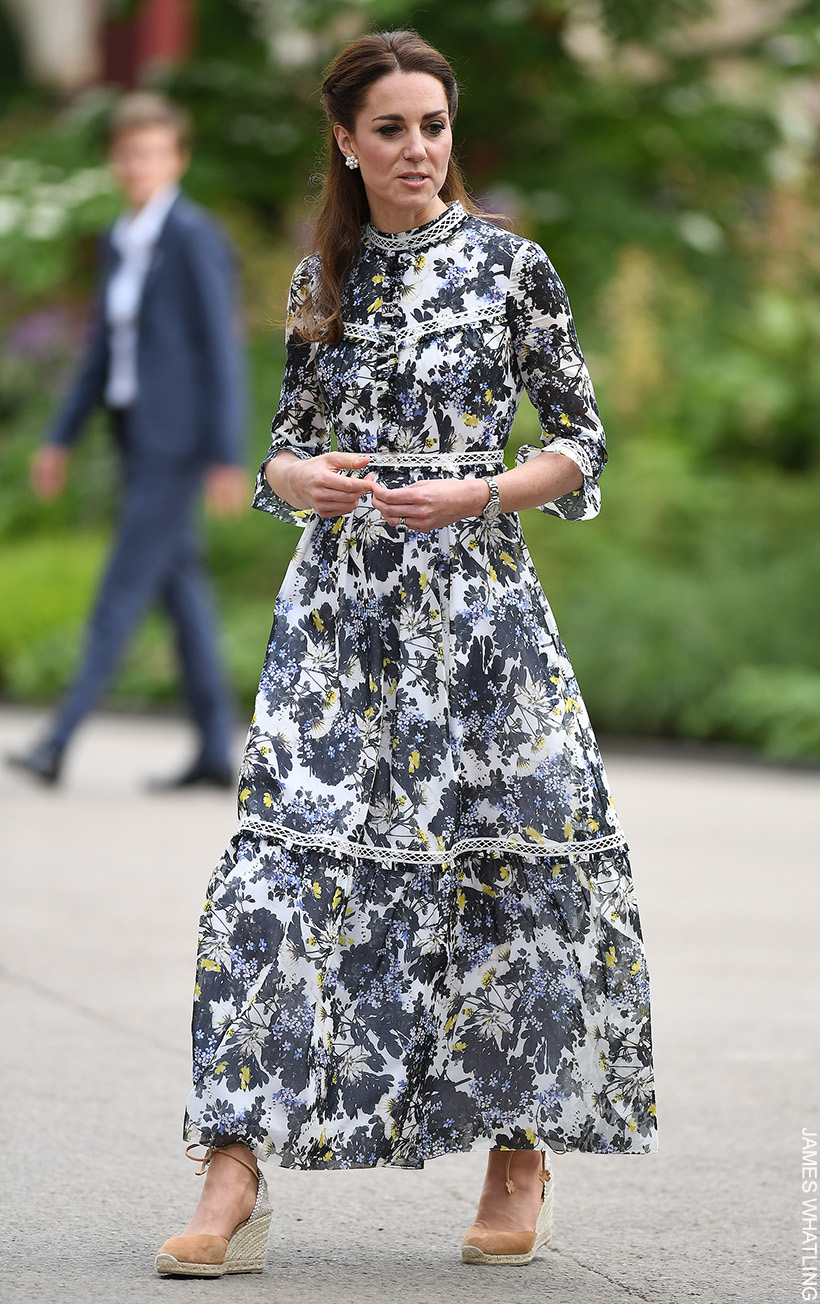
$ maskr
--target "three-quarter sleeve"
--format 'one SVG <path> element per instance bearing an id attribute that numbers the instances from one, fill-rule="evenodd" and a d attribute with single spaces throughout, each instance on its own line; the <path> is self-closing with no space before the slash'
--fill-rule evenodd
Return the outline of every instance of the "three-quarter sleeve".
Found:
<path id="1" fill-rule="evenodd" d="M 252 506 L 268 512 L 289 523 L 304 526 L 311 516 L 311 510 L 294 508 L 273 491 L 265 475 L 266 464 L 278 450 L 288 449 L 304 459 L 330 450 L 330 444 L 321 391 L 316 374 L 317 343 L 305 343 L 293 327 L 313 273 L 313 258 L 306 258 L 298 265 L 293 274 L 288 297 L 285 332 L 286 344 L 286 361 L 278 408 L 271 426 L 271 443 L 257 476 Z"/>
<path id="2" fill-rule="evenodd" d="M 578 342 L 566 292 L 547 255 L 536 243 L 524 241 L 513 260 L 506 308 L 516 362 L 527 393 L 536 410 L 542 427 L 541 446 L 523 445 L 515 456 L 517 466 L 546 450 L 559 453 L 575 461 L 584 478 L 582 487 L 543 505 L 538 509 L 567 520 L 592 519 L 601 510 L 598 480 L 606 462 L 605 436 L 586 365 Z"/>

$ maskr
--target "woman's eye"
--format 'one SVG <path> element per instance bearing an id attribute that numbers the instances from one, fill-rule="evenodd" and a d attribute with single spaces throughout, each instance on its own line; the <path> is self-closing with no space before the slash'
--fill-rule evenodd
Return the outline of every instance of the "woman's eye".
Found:
<path id="1" fill-rule="evenodd" d="M 441 135 L 445 130 L 445 123 L 442 121 L 434 121 L 428 125 L 428 130 L 435 135 Z"/>
<path id="2" fill-rule="evenodd" d="M 395 125 L 388 125 L 378 129 L 379 133 L 385 136 L 393 136 L 398 133 L 399 128 Z"/>

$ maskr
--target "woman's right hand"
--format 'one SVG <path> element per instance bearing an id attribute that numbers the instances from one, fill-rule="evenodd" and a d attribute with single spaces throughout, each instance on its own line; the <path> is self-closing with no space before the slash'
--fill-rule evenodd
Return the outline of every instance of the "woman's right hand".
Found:
<path id="1" fill-rule="evenodd" d="M 265 476 L 272 489 L 293 508 L 301 510 L 309 508 L 322 518 L 333 518 L 349 514 L 363 497 L 373 489 L 375 482 L 372 474 L 361 479 L 340 474 L 343 470 L 362 470 L 370 460 L 367 454 L 344 453 L 336 451 L 304 459 L 287 449 L 278 452 L 265 465 Z"/>

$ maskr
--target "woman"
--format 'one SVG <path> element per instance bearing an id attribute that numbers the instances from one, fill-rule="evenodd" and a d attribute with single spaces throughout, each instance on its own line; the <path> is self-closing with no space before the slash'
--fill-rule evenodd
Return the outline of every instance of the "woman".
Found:
<path id="1" fill-rule="evenodd" d="M 203 1195 L 189 1227 L 160 1250 L 159 1271 L 200 1274 L 261 1270 L 270 1213 L 257 1159 L 307 1169 L 393 1165 L 417 1168 L 437 1154 L 477 1149 L 491 1152 L 477 1215 L 461 1250 L 468 1263 L 523 1263 L 548 1239 L 553 1187 L 546 1151 L 646 1153 L 656 1149 L 647 977 L 626 849 L 577 685 L 523 540 L 517 511 L 533 505 L 567 520 L 596 515 L 605 441 L 563 287 L 540 247 L 479 219 L 468 200 L 450 151 L 458 91 L 448 62 L 411 31 L 358 38 L 336 59 L 322 88 L 331 126 L 328 168 L 314 253 L 295 269 L 288 306 L 288 366 L 254 505 L 306 527 L 280 592 L 240 781 L 240 827 L 212 881 L 202 920 L 194 1026 L 195 1074 L 184 1135 L 207 1146 Z M 523 450 L 514 469 L 505 472 L 501 455 L 524 387 L 541 415 L 544 448 Z"/>

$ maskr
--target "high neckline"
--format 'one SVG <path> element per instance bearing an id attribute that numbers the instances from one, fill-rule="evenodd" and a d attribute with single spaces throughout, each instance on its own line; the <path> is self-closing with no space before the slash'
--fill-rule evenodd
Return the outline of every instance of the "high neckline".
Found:
<path id="1" fill-rule="evenodd" d="M 366 223 L 362 229 L 362 237 L 365 243 L 387 252 L 409 251 L 416 252 L 426 249 L 446 239 L 459 228 L 467 217 L 467 213 L 457 199 L 434 218 L 420 226 L 404 231 L 392 233 L 381 231 L 370 222 Z"/>

